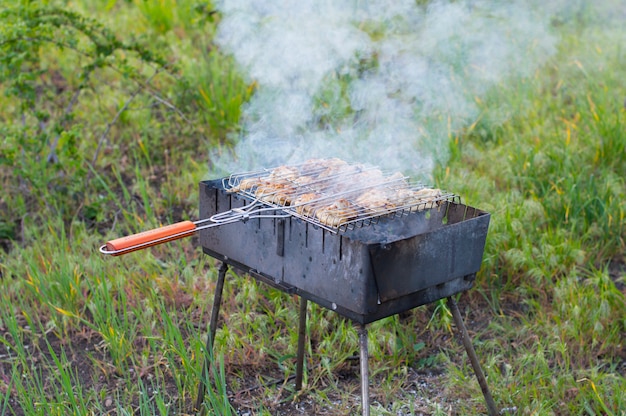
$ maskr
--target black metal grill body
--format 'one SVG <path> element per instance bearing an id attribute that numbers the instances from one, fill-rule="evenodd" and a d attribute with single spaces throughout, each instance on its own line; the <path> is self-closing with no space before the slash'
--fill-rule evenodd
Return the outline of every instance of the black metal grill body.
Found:
<path id="1" fill-rule="evenodd" d="M 294 217 L 253 219 L 200 231 L 200 243 L 205 253 L 249 273 L 258 279 L 290 293 L 296 293 L 359 323 L 364 324 L 470 289 L 481 264 L 490 217 L 489 213 L 458 203 L 446 202 L 437 208 L 401 216 L 380 218 L 377 223 L 336 234 Z M 248 199 L 224 191 L 222 179 L 200 182 L 200 218 L 207 218 L 215 214 L 250 204 Z"/>

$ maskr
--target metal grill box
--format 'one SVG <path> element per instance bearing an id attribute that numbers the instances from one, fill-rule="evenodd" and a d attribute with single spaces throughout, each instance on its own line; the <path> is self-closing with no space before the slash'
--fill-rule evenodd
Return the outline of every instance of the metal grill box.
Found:
<path id="1" fill-rule="evenodd" d="M 368 323 L 469 289 L 481 264 L 490 217 L 486 212 L 456 202 L 445 202 L 439 207 L 406 215 L 380 218 L 377 223 L 336 234 L 297 218 L 261 218 L 200 230 L 200 243 L 206 253 L 285 291 L 298 294 L 357 322 Z M 245 198 L 226 192 L 221 179 L 200 182 L 200 218 L 208 218 L 215 214 L 244 206 L 251 202 Z"/>

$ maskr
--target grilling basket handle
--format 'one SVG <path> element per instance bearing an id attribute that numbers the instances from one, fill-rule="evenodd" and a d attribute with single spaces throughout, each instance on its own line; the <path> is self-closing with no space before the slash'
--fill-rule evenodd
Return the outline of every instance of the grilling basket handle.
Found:
<path id="1" fill-rule="evenodd" d="M 109 241 L 99 249 L 100 253 L 110 255 L 117 256 L 160 244 L 189 236 L 193 234 L 197 231 L 197 224 L 191 221 L 183 221 L 177 223 L 145 231 L 135 234 L 115 239 Z"/>
<path id="2" fill-rule="evenodd" d="M 259 208 L 259 204 L 255 203 L 241 208 L 235 208 L 231 210 L 216 214 L 209 218 L 196 221 L 184 221 L 153 229 L 108 241 L 107 243 L 99 248 L 100 253 L 108 255 L 117 256 L 186 237 L 193 235 L 194 233 L 203 229 L 219 226 L 255 218 L 282 218 L 290 216 L 290 214 L 270 213 L 265 212 L 278 210 L 281 208 L 271 207 Z"/>

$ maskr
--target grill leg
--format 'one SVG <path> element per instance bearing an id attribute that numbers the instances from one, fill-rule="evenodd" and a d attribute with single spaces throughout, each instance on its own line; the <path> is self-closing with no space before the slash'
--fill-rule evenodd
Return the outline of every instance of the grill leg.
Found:
<path id="1" fill-rule="evenodd" d="M 369 399 L 369 390 L 368 357 L 368 332 L 366 326 L 363 324 L 359 324 L 358 331 L 359 335 L 360 353 L 361 388 L 362 398 L 362 416 L 370 416 Z"/>
<path id="2" fill-rule="evenodd" d="M 308 303 L 306 298 L 300 297 L 299 326 L 297 350 L 296 375 L 295 382 L 295 387 L 296 391 L 301 390 L 302 386 L 303 373 L 304 367 L 304 354 L 306 330 L 307 311 L 307 307 Z"/>
<path id="3" fill-rule="evenodd" d="M 494 401 L 489 390 L 486 379 L 483 373 L 475 351 L 472 344 L 458 307 L 457 302 L 451 297 L 447 297 L 448 303 L 451 310 L 457 327 L 461 335 L 462 341 L 467 353 L 485 399 L 488 410 L 489 416 L 497 416 L 498 412 Z"/>
<path id="4" fill-rule="evenodd" d="M 207 337 L 203 367 L 203 373 L 199 384 L 197 398 L 195 406 L 195 410 L 200 411 L 200 415 L 204 415 L 204 409 L 201 407 L 204 400 L 206 389 L 210 379 L 210 371 L 211 361 L 213 357 L 213 347 L 221 303 L 225 277 L 228 267 L 226 263 L 222 262 L 219 269 L 218 275 L 218 279 L 215 291 L 209 327 L 209 333 Z"/>

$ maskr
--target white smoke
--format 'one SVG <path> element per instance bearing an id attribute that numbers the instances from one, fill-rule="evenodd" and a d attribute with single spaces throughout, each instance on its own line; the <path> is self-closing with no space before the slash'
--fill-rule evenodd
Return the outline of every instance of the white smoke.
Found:
<path id="1" fill-rule="evenodd" d="M 555 53 L 557 38 L 550 32 L 550 15 L 529 7 L 529 2 L 488 0 L 432 1 L 426 6 L 416 5 L 415 1 L 325 1 L 307 0 L 274 2 L 261 0 L 224 0 L 218 6 L 223 15 L 216 41 L 222 49 L 233 55 L 245 73 L 260 86 L 244 109 L 242 117 L 243 133 L 231 154 L 212 157 L 216 172 L 232 172 L 301 161 L 313 157 L 335 157 L 378 165 L 386 169 L 401 170 L 427 179 L 437 162 L 445 163 L 448 156 L 448 140 L 455 131 L 475 121 L 479 113 L 475 99 L 507 79 L 528 76 Z"/>

